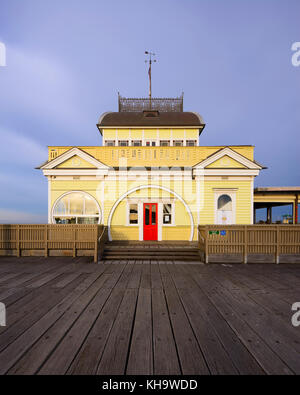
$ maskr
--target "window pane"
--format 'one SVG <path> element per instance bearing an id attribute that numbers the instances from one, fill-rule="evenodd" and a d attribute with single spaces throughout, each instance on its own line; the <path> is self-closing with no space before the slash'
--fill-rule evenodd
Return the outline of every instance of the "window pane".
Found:
<path id="1" fill-rule="evenodd" d="M 149 205 L 145 205 L 145 225 L 149 225 L 150 215 Z"/>
<path id="2" fill-rule="evenodd" d="M 91 197 L 87 196 L 85 196 L 85 215 L 99 215 L 99 211 L 97 206 L 95 202 Z"/>
<path id="3" fill-rule="evenodd" d="M 69 214 L 75 214 L 80 215 L 84 214 L 84 195 L 77 193 L 73 193 L 66 196 L 66 199 L 69 200 Z"/>
<path id="4" fill-rule="evenodd" d="M 76 224 L 76 218 L 74 217 L 55 217 L 55 223 L 58 224 Z"/>
<path id="5" fill-rule="evenodd" d="M 222 210 L 226 211 L 228 210 L 232 210 L 232 201 L 229 195 L 227 195 L 223 194 L 225 195 L 221 195 L 218 200 L 218 210 Z"/>
<path id="6" fill-rule="evenodd" d="M 176 139 L 173 143 L 174 146 L 183 146 L 183 141 L 181 141 L 177 140 L 176 142 Z"/>
<path id="7" fill-rule="evenodd" d="M 170 141 L 165 140 L 161 140 L 160 143 L 161 146 L 170 146 Z"/>
<path id="8" fill-rule="evenodd" d="M 138 224 L 138 205 L 136 204 L 130 204 L 129 209 L 130 210 L 129 215 L 129 223 L 132 224 Z"/>
<path id="9" fill-rule="evenodd" d="M 54 214 L 57 215 L 67 215 L 67 207 L 69 207 L 65 204 L 67 203 L 66 200 L 61 199 L 56 205 L 54 210 Z"/>
<path id="10" fill-rule="evenodd" d="M 78 217 L 77 219 L 77 223 L 80 224 L 97 224 L 99 220 L 99 218 L 97 217 Z"/>
<path id="11" fill-rule="evenodd" d="M 171 224 L 172 222 L 172 205 L 170 204 L 164 204 L 163 207 L 163 224 Z"/>
<path id="12" fill-rule="evenodd" d="M 196 141 L 194 140 L 187 140 L 186 142 L 186 146 L 196 146 Z"/>
<path id="13" fill-rule="evenodd" d="M 154 140 L 152 143 L 152 146 L 156 146 L 156 142 Z"/>
<path id="14" fill-rule="evenodd" d="M 106 140 L 105 145 L 108 146 L 115 146 L 115 141 L 113 140 Z"/>
<path id="15" fill-rule="evenodd" d="M 152 225 L 156 225 L 156 205 L 152 205 Z"/>
<path id="16" fill-rule="evenodd" d="M 128 141 L 119 141 L 119 146 L 128 146 Z"/>
<path id="17" fill-rule="evenodd" d="M 142 146 L 142 141 L 140 140 L 134 140 L 132 143 L 133 146 Z"/>

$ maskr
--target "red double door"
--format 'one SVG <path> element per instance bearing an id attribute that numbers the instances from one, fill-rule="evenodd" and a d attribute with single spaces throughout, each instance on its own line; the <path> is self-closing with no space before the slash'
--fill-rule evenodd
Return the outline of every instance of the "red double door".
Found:
<path id="1" fill-rule="evenodd" d="M 144 240 L 156 240 L 158 239 L 158 235 L 157 214 L 157 203 L 144 203 L 144 227 L 143 225 L 144 233 L 143 237 L 144 235 Z"/>

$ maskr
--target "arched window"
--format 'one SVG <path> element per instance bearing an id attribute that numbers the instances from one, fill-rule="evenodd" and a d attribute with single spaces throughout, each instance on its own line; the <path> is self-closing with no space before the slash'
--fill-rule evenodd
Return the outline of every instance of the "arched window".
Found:
<path id="1" fill-rule="evenodd" d="M 222 194 L 218 199 L 218 210 L 227 211 L 231 211 L 232 209 L 232 200 L 230 196 L 225 194 Z"/>
<path id="2" fill-rule="evenodd" d="M 101 211 L 100 207 L 97 202 L 93 197 L 88 194 L 84 192 L 69 192 L 57 200 L 53 208 L 52 215 L 52 222 L 55 224 L 97 224 L 101 222 Z"/>

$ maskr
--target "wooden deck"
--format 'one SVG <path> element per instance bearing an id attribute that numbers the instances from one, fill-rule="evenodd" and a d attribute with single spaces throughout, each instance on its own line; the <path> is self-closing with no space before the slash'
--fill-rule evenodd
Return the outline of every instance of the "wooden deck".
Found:
<path id="1" fill-rule="evenodd" d="M 7 327 L 0 327 L 0 374 L 218 374 L 300 374 L 300 327 L 296 328 L 291 325 L 291 305 L 300 300 L 300 266 L 291 264 L 281 265 L 256 264 L 252 265 L 227 265 L 172 264 L 172 262 L 149 261 L 107 262 L 103 264 L 87 264 L 90 258 L 0 258 L 0 300 L 7 306 Z"/>

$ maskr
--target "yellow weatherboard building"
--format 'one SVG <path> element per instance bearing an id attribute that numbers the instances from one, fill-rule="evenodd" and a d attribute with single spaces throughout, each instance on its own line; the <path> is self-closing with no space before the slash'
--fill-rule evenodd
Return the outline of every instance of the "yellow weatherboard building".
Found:
<path id="1" fill-rule="evenodd" d="M 102 113 L 97 125 L 99 131 L 102 135 L 103 146 L 69 147 L 49 147 L 49 159 L 40 168 L 48 179 L 48 223 L 104 224 L 108 226 L 110 240 L 186 240 L 193 241 L 197 240 L 197 226 L 203 224 L 253 224 L 253 187 L 254 179 L 263 167 L 254 160 L 254 146 L 201 146 L 201 134 L 206 126 L 199 113 L 183 111 L 183 97 L 162 99 L 140 99 L 124 98 L 119 96 L 119 111 Z"/>

